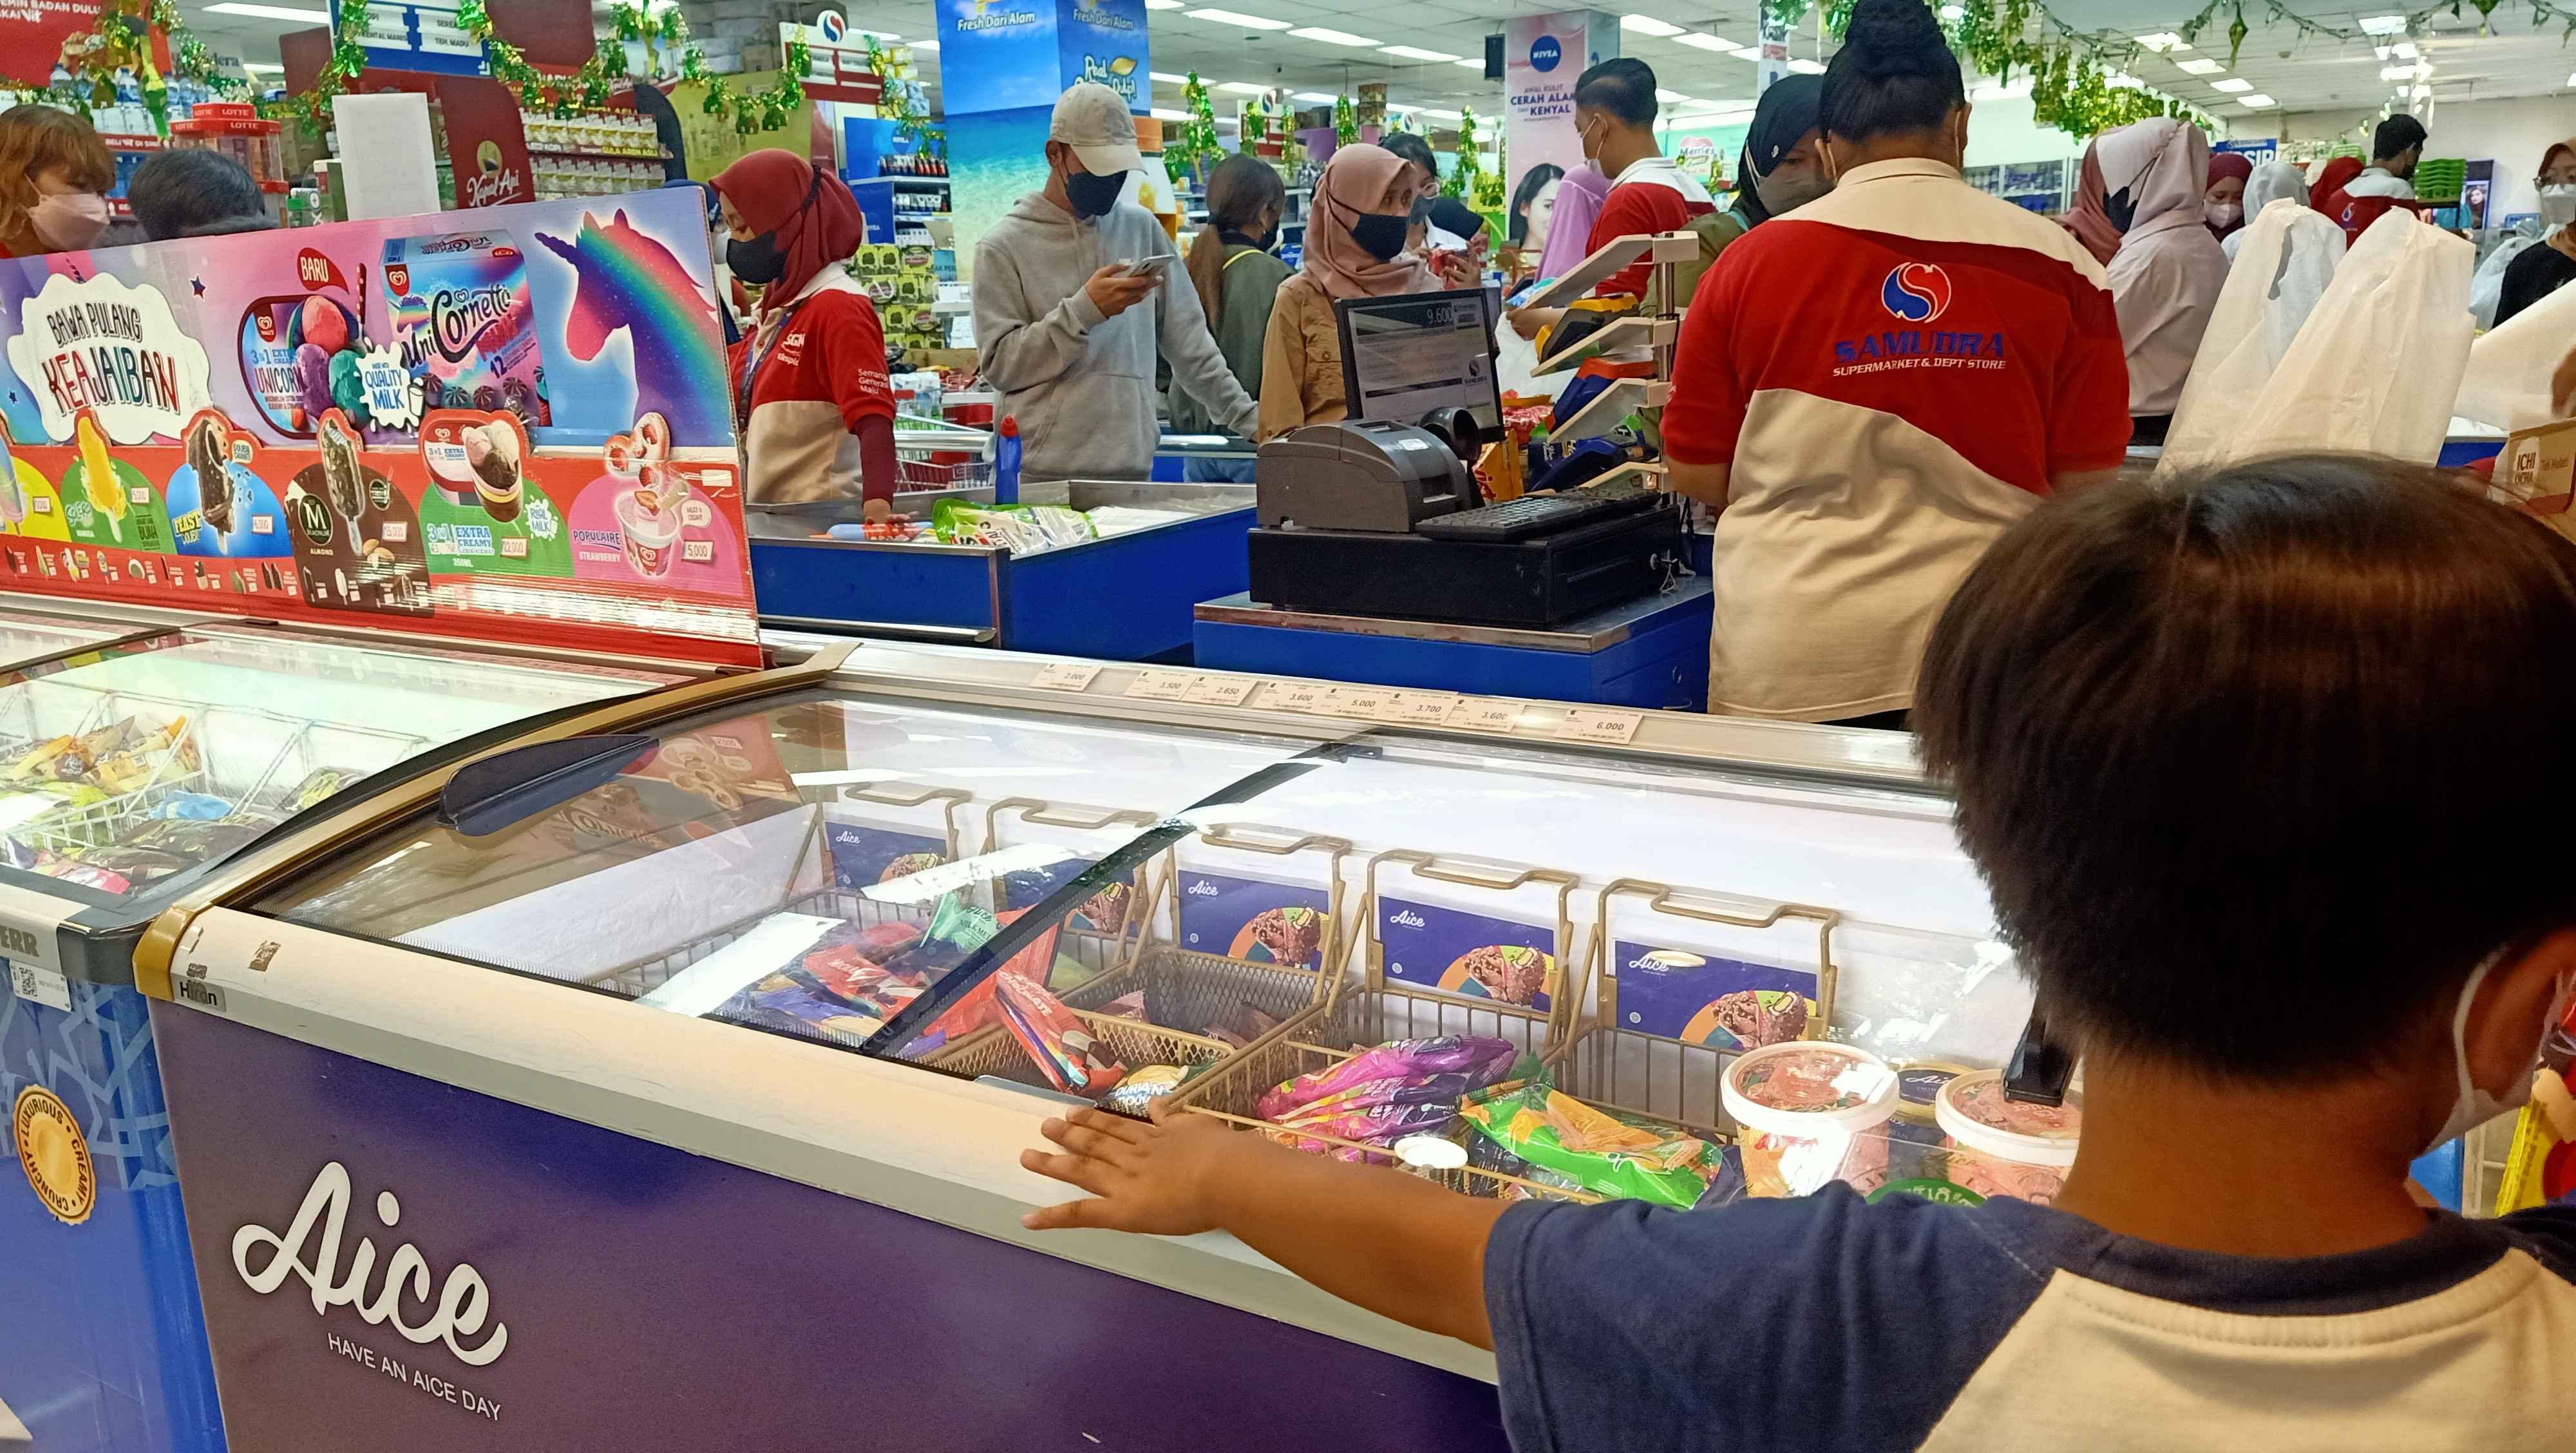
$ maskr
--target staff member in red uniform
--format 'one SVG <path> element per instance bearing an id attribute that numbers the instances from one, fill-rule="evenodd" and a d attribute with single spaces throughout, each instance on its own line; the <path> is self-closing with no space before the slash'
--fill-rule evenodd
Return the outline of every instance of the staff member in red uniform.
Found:
<path id="1" fill-rule="evenodd" d="M 764 287 L 757 327 L 729 351 L 730 373 L 746 462 L 745 501 L 756 507 L 861 501 L 865 520 L 888 519 L 898 474 L 892 423 L 894 412 L 882 329 L 876 309 L 844 266 L 866 233 L 858 202 L 842 180 L 786 150 L 761 150 L 743 157 L 712 180 L 730 237 L 726 258 L 737 279 Z"/>
<path id="2" fill-rule="evenodd" d="M 1715 210 L 1714 200 L 1703 185 L 1661 153 L 1653 131 L 1658 110 L 1656 73 L 1640 60 L 1620 57 L 1597 64 L 1580 75 L 1575 92 L 1575 116 L 1587 166 L 1612 179 L 1611 188 L 1589 234 L 1587 255 L 1626 235 L 1672 232 Z M 1644 295 L 1653 266 L 1641 261 L 1596 287 L 1596 296 Z"/>
<path id="3" fill-rule="evenodd" d="M 1929 630 L 1953 590 L 1991 542 L 2049 494 L 2119 466 L 2130 431 L 2123 345 L 2102 266 L 2059 226 L 1966 185 L 1960 173 L 1969 111 L 1959 66 L 1923 0 L 1858 0 L 1845 44 L 1826 72 L 1820 109 L 1821 145 L 1834 190 L 1733 243 L 1711 268 L 1685 321 L 1663 430 L 1672 486 L 1717 507 L 1710 710 L 1795 720 L 1901 724 Z"/>

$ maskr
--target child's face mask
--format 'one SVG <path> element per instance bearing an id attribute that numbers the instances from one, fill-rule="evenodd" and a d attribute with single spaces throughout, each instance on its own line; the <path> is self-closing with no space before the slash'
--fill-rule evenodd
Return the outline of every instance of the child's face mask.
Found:
<path id="1" fill-rule="evenodd" d="M 2426 1149 L 2433 1150 L 2530 1101 L 2534 1077 L 2541 1066 L 2548 1028 L 2558 1023 L 2566 1008 L 2571 989 L 2576 987 L 2566 975 L 2559 980 L 2532 1046 L 2529 1065 L 2518 1067 L 2503 1099 L 2490 1094 L 2473 1079 L 2466 1048 L 2466 1029 L 2477 992 L 2485 980 L 2504 958 L 2507 950 L 2500 949 L 2475 968 L 2461 992 L 2452 1020 L 2451 1039 L 2457 1091 L 2449 1116 Z"/>

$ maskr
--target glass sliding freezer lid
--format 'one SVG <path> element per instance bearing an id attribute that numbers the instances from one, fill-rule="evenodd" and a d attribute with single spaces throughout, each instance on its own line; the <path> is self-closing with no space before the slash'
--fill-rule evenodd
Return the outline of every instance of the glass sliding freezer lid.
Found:
<path id="1" fill-rule="evenodd" d="M 130 633 L 126 629 L 64 617 L 0 610 L 0 669 L 52 657 Z"/>
<path id="2" fill-rule="evenodd" d="M 652 689 L 678 677 L 609 666 L 303 637 L 251 627 L 212 625 L 180 629 L 71 662 L 17 671 L 0 682 L 0 877 L 62 896 L 118 903 L 234 851 L 281 821 L 379 773 L 451 743 L 544 713 Z"/>
<path id="3" fill-rule="evenodd" d="M 1026 1009 L 1053 1024 L 1059 1049 L 1081 991 L 1134 951 L 1160 880 L 1100 864 L 1168 815 L 1275 769 L 1308 748 L 1298 740 L 818 692 L 719 712 L 631 738 L 600 738 L 595 775 L 523 810 L 460 800 L 371 841 L 341 865 L 288 884 L 257 906 L 287 919 L 616 995 L 662 1009 L 861 1049 L 954 972 L 991 963 L 1044 990 L 1047 1003 L 969 1005 L 987 1041 L 1002 1016 Z M 1041 1066 L 1012 1054 L 1014 1077 L 1033 1081 Z"/>

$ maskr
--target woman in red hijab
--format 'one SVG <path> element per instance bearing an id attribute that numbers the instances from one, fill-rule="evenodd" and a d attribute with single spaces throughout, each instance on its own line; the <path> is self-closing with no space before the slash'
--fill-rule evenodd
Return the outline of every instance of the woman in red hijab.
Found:
<path id="1" fill-rule="evenodd" d="M 2254 170 L 2252 159 L 2239 153 L 2213 152 L 2208 163 L 2204 207 L 2204 224 L 2215 238 L 2222 241 L 2245 225 L 2244 196 Z"/>
<path id="2" fill-rule="evenodd" d="M 866 235 L 856 198 L 838 177 L 783 149 L 747 154 L 712 180 L 728 234 L 727 261 L 738 281 L 762 288 L 757 327 L 730 351 L 730 373 L 746 466 L 745 503 L 769 507 L 843 504 L 859 499 L 866 521 L 888 520 L 898 472 L 892 423 L 894 412 L 882 327 L 873 304 L 845 266 Z"/>

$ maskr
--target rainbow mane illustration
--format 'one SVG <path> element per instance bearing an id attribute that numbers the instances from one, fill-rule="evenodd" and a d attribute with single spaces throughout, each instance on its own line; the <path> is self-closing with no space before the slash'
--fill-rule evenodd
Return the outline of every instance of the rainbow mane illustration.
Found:
<path id="1" fill-rule="evenodd" d="M 620 208 L 605 227 L 586 211 L 578 234 L 570 241 L 538 232 L 536 240 L 575 269 L 576 289 L 566 325 L 566 343 L 576 360 L 592 361 L 620 328 L 629 331 L 637 393 L 635 413 L 660 412 L 672 422 L 678 443 L 710 443 L 730 429 L 730 410 L 721 333 L 711 298 L 678 258 L 659 242 L 635 229 Z"/>

